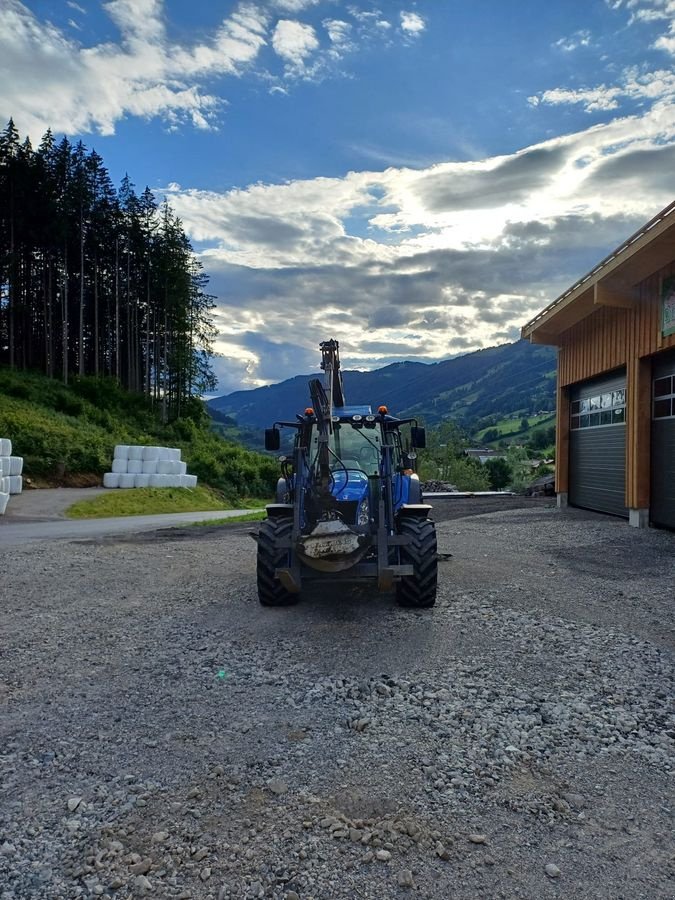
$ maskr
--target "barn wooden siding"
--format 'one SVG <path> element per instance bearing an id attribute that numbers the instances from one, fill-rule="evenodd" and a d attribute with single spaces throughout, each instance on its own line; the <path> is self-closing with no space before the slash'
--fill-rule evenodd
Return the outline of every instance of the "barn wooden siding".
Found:
<path id="1" fill-rule="evenodd" d="M 639 299 L 631 309 L 603 306 L 560 335 L 558 358 L 558 413 L 556 487 L 559 492 L 568 490 L 569 428 L 568 385 L 620 368 L 625 368 L 627 377 L 626 484 L 626 506 L 630 508 L 644 508 L 649 506 L 651 391 L 651 355 L 663 350 L 675 347 L 675 334 L 664 338 L 661 334 L 661 291 L 663 279 L 675 274 L 675 261 L 639 284 Z"/>

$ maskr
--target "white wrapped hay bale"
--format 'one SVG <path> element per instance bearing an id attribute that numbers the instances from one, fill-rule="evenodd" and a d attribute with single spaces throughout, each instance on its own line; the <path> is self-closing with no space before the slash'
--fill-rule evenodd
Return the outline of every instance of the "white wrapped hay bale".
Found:
<path id="1" fill-rule="evenodd" d="M 173 463 L 169 460 L 160 458 L 157 464 L 157 475 L 168 475 L 173 474 Z"/>
<path id="2" fill-rule="evenodd" d="M 181 450 L 178 448 L 169 448 L 169 460 L 179 462 L 181 458 Z"/>
<path id="3" fill-rule="evenodd" d="M 10 439 L 4 438 L 0 438 L 0 457 L 4 456 L 9 457 L 12 455 L 12 443 Z"/>
<path id="4" fill-rule="evenodd" d="M 10 475 L 5 477 L 0 477 L 0 492 L 9 494 L 9 479 Z"/>
<path id="5" fill-rule="evenodd" d="M 159 458 L 160 448 L 152 446 L 145 446 L 143 449 L 143 460 L 158 460 Z"/>
<path id="6" fill-rule="evenodd" d="M 143 456 L 144 446 L 133 445 L 128 447 L 128 460 L 142 460 Z"/>
<path id="7" fill-rule="evenodd" d="M 135 475 L 134 484 L 135 488 L 144 488 L 150 486 L 150 481 L 151 475 L 147 474 L 140 473 Z"/>
<path id="8" fill-rule="evenodd" d="M 142 474 L 153 475 L 157 473 L 157 468 L 158 460 L 148 460 L 144 459 L 142 462 Z"/>
<path id="9" fill-rule="evenodd" d="M 178 465 L 177 474 L 183 476 L 187 474 L 187 463 L 183 461 L 178 461 Z"/>
<path id="10" fill-rule="evenodd" d="M 189 488 L 196 488 L 197 484 L 197 476 L 195 475 L 185 474 L 187 475 L 181 476 L 183 486 Z"/>
<path id="11" fill-rule="evenodd" d="M 10 469 L 9 476 L 17 476 L 22 475 L 23 465 L 23 457 L 14 456 L 10 456 Z"/>
<path id="12" fill-rule="evenodd" d="M 4 515 L 9 499 L 9 492 L 0 492 L 0 515 Z"/>
<path id="13" fill-rule="evenodd" d="M 109 473 L 105 473 L 103 477 L 103 486 L 110 489 L 119 488 L 120 474 L 111 472 Z"/>
<path id="14" fill-rule="evenodd" d="M 129 458 L 127 465 L 127 472 L 131 474 L 141 474 L 143 470 L 143 463 L 142 459 L 138 458 Z"/>
<path id="15" fill-rule="evenodd" d="M 157 474 L 151 474 L 149 477 L 149 486 L 154 488 L 163 487 L 164 485 L 164 481 L 165 476 Z"/>
<path id="16" fill-rule="evenodd" d="M 128 458 L 116 458 L 112 462 L 112 472 L 119 474 L 127 474 Z"/>
<path id="17" fill-rule="evenodd" d="M 168 461 L 171 459 L 171 455 L 170 448 L 164 447 L 159 447 L 159 461 Z"/>
<path id="18" fill-rule="evenodd" d="M 14 476 L 10 476 L 8 480 L 9 480 L 9 494 L 14 495 L 22 493 L 23 481 L 21 474 Z"/>
<path id="19" fill-rule="evenodd" d="M 11 464 L 10 462 L 11 458 L 8 454 L 7 456 L 0 456 L 0 477 L 9 477 L 10 474 Z"/>
<path id="20" fill-rule="evenodd" d="M 129 452 L 129 445 L 116 445 L 114 449 L 114 458 L 119 459 L 127 459 Z"/>
<path id="21" fill-rule="evenodd" d="M 122 489 L 127 489 L 135 487 L 135 474 L 120 474 L 119 479 L 120 477 L 119 486 Z"/>

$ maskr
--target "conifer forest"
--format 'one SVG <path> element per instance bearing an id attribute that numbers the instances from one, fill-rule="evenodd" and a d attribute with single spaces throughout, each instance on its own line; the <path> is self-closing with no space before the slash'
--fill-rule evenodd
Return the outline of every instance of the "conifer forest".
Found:
<path id="1" fill-rule="evenodd" d="M 207 280 L 178 219 L 166 202 L 159 205 L 148 187 L 139 195 L 127 175 L 116 190 L 98 152 L 64 138 L 57 142 L 48 130 L 37 149 L 20 137 L 11 119 L 0 135 L 0 366 L 37 370 L 66 383 L 74 376 L 111 376 L 128 390 L 143 393 L 161 405 L 167 419 L 181 415 L 181 404 L 215 386 L 210 360 L 214 330 L 212 322 L 213 298 L 205 291 Z"/>

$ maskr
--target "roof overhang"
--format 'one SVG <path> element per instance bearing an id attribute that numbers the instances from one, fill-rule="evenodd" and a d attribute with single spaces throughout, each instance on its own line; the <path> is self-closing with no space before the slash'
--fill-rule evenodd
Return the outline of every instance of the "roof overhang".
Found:
<path id="1" fill-rule="evenodd" d="M 522 328 L 521 335 L 533 343 L 558 345 L 562 333 L 603 306 L 631 308 L 639 301 L 639 283 L 675 259 L 675 201 L 663 210 L 543 310 Z"/>

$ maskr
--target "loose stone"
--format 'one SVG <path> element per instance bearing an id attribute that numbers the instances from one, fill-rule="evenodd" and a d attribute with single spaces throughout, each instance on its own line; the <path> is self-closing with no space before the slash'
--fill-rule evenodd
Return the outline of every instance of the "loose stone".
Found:
<path id="1" fill-rule="evenodd" d="M 397 878 L 398 884 L 403 887 L 410 888 L 414 887 L 414 882 L 412 872 L 408 869 L 404 869 L 399 872 Z"/>

